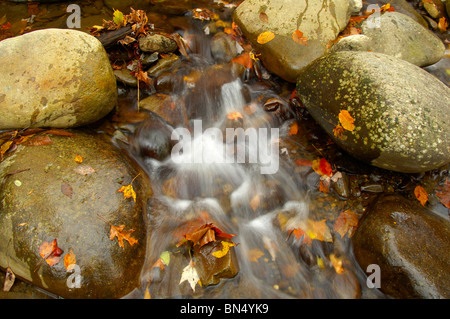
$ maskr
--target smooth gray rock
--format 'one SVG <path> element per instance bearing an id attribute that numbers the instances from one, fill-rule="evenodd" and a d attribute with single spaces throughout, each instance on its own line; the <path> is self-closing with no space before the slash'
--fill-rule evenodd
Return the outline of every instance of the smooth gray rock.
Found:
<path id="1" fill-rule="evenodd" d="M 421 67 L 433 64 L 439 61 L 444 55 L 445 47 L 442 41 L 432 32 L 402 13 L 394 12 L 387 12 L 382 14 L 378 22 L 378 26 L 374 27 L 374 21 L 366 20 L 361 24 L 362 35 L 355 35 L 346 37 L 339 41 L 332 49 L 332 51 L 342 51 L 346 50 L 359 51 L 369 51 L 382 53 L 394 56 L 412 63 Z"/>

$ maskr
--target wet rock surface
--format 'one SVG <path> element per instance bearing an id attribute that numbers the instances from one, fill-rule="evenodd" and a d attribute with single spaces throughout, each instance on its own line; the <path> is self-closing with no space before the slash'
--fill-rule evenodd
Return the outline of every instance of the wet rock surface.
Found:
<path id="1" fill-rule="evenodd" d="M 93 37 L 82 32 L 71 30 L 48 29 L 33 32 L 20 36 L 0 41 L 0 59 L 2 66 L 0 80 L 0 110 L 3 114 L 0 120 L 0 129 L 9 129 L 31 127 L 58 127 L 63 128 L 79 126 L 94 122 L 106 116 L 116 105 L 117 95 L 115 80 L 109 60 L 103 47 L 99 41 Z"/>
<path id="2" fill-rule="evenodd" d="M 422 67 L 438 62 L 444 56 L 445 47 L 441 40 L 435 34 L 428 30 L 408 16 L 397 12 L 385 12 L 380 18 L 378 27 L 372 26 L 373 22 L 364 21 L 361 26 L 362 31 L 362 35 L 349 36 L 344 38 L 333 47 L 332 51 L 349 50 L 353 50 L 377 52 L 391 55 Z"/>
<path id="3" fill-rule="evenodd" d="M 141 171 L 130 162 L 116 149 L 97 135 L 73 131 L 74 136 L 50 136 L 52 144 L 39 146 L 19 146 L 15 153 L 0 163 L 0 174 L 2 181 L 0 195 L 1 216 L 0 221 L 0 266 L 4 269 L 11 267 L 17 277 L 33 284 L 57 296 L 68 298 L 120 298 L 138 285 L 139 274 L 145 255 L 145 244 L 146 232 L 144 220 L 147 200 L 151 194 L 151 190 Z M 64 251 L 60 261 L 51 267 L 39 254 L 40 245 L 45 241 L 50 242 L 57 239 L 57 245 Z M 70 250 L 74 252 L 81 277 L 80 288 L 69 288 L 67 284 L 71 272 L 66 271 L 63 259 Z M 110 225 L 125 225 L 125 231 L 134 230 L 130 235 L 139 241 L 131 247 L 128 242 L 124 240 L 124 248 L 120 247 L 117 238 L 110 240 Z M 132 185 L 136 191 L 136 203 L 132 198 L 126 199 L 119 190 L 121 186 L 129 184 L 134 179 Z M 80 165 L 73 160 L 77 154 L 83 156 L 83 161 Z"/>
<path id="4" fill-rule="evenodd" d="M 353 239 L 354 253 L 361 267 L 365 269 L 371 264 L 379 265 L 381 277 L 381 290 L 388 295 L 395 298 L 449 298 L 448 287 L 450 283 L 450 277 L 447 270 L 450 265 L 449 255 L 445 253 L 450 250 L 450 225 L 449 221 L 421 207 L 419 203 L 411 202 L 398 195 L 381 196 L 369 208 L 361 220 Z"/>
<path id="5" fill-rule="evenodd" d="M 245 0 L 237 9 L 234 15 L 235 20 L 245 36 L 252 44 L 256 51 L 261 54 L 261 59 L 268 70 L 288 81 L 295 82 L 300 71 L 307 65 L 314 60 L 325 54 L 329 41 L 334 40 L 347 24 L 352 12 L 358 12 L 362 5 L 360 1 L 339 0 L 335 1 L 310 1 L 306 0 L 278 1 L 273 1 Z M 259 44 L 256 39 L 261 33 L 267 31 L 273 32 L 276 36 L 272 41 L 264 44 Z M 308 45 L 301 45 L 292 40 L 292 35 L 295 30 L 300 30 L 308 40 Z M 268 17 L 266 22 L 260 19 L 261 12 Z"/>
<path id="6" fill-rule="evenodd" d="M 450 90 L 440 81 L 423 70 L 405 61 L 379 53 L 361 52 L 347 52 L 334 53 L 315 61 L 300 75 L 297 87 L 298 95 L 310 113 L 337 144 L 350 154 L 375 166 L 391 170 L 408 173 L 424 172 L 444 165 L 449 162 L 450 152 L 448 121 Z M 338 116 L 341 110 L 347 110 L 354 119 L 355 130 L 344 133 L 343 137 L 334 136 L 333 130 L 339 122 Z"/>

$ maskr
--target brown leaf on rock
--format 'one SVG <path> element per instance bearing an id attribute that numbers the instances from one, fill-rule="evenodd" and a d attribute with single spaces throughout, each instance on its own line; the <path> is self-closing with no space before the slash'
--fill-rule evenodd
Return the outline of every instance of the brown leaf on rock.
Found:
<path id="1" fill-rule="evenodd" d="M 61 185 L 61 192 L 66 196 L 70 198 L 72 198 L 73 193 L 73 189 L 71 185 L 65 182 L 64 181 Z"/>
<path id="2" fill-rule="evenodd" d="M 133 229 L 127 230 L 129 231 L 124 231 L 125 225 L 116 226 L 112 225 L 111 226 L 110 231 L 110 235 L 109 239 L 112 240 L 116 237 L 117 237 L 119 244 L 120 247 L 125 248 L 123 240 L 126 240 L 132 246 L 136 244 L 138 244 L 138 240 L 134 239 L 136 238 L 131 237 L 131 233 L 135 232 L 134 231 Z"/>
<path id="3" fill-rule="evenodd" d="M 6 272 L 4 284 L 3 289 L 4 292 L 9 292 L 13 285 L 16 277 L 14 273 L 11 269 L 12 268 L 8 267 Z"/>
<path id="4" fill-rule="evenodd" d="M 259 17 L 260 20 L 264 22 L 268 22 L 268 17 L 266 13 L 262 12 L 260 12 Z"/>
<path id="5" fill-rule="evenodd" d="M 80 175 L 82 175 L 84 176 L 92 174 L 96 172 L 92 167 L 82 164 L 84 165 L 80 165 L 75 168 L 74 167 L 74 172 Z"/>
<path id="6" fill-rule="evenodd" d="M 40 146 L 49 145 L 53 144 L 53 143 L 49 136 L 40 135 L 36 135 L 32 137 L 23 142 L 22 145 L 31 146 Z"/>

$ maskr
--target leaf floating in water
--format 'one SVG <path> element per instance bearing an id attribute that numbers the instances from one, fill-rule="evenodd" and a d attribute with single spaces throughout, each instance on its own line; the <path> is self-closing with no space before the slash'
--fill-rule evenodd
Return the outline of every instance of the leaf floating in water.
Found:
<path id="1" fill-rule="evenodd" d="M 438 187 L 435 193 L 439 200 L 445 207 L 450 208 L 450 182 L 448 177 L 445 181 L 444 185 L 440 187 Z"/>
<path id="2" fill-rule="evenodd" d="M 340 234 L 341 238 L 343 238 L 347 233 L 349 238 L 351 237 L 359 222 L 358 215 L 351 210 L 349 208 L 348 210 L 341 212 L 339 216 L 337 218 L 334 225 L 334 231 Z"/>
<path id="3" fill-rule="evenodd" d="M 275 38 L 275 34 L 273 32 L 269 31 L 265 31 L 258 35 L 257 40 L 258 43 L 261 44 L 265 44 L 271 41 Z"/>

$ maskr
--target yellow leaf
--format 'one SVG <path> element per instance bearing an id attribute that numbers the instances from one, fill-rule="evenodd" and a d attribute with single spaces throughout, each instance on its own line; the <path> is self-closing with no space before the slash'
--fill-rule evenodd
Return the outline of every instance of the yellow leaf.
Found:
<path id="1" fill-rule="evenodd" d="M 344 129 L 349 131 L 353 131 L 355 127 L 354 123 L 354 119 L 347 110 L 341 110 L 339 114 L 339 120 L 341 124 Z"/>
<path id="2" fill-rule="evenodd" d="M 83 157 L 77 154 L 75 157 L 75 159 L 74 159 L 76 163 L 77 163 L 81 164 L 83 161 Z"/>
<path id="3" fill-rule="evenodd" d="M 265 31 L 258 35 L 257 40 L 258 43 L 261 44 L 265 44 L 269 42 L 275 38 L 275 34 L 273 32 L 269 31 Z"/>
<path id="4" fill-rule="evenodd" d="M 235 246 L 235 244 L 231 242 L 223 241 L 221 241 L 223 247 L 222 250 L 219 250 L 212 253 L 213 256 L 217 258 L 221 258 L 225 256 L 228 252 L 230 248 L 231 247 Z"/>
<path id="5" fill-rule="evenodd" d="M 344 268 L 342 266 L 342 259 L 337 257 L 333 254 L 330 254 L 330 260 L 336 272 L 336 273 L 341 274 L 344 272 Z"/>
<path id="6" fill-rule="evenodd" d="M 113 20 L 116 25 L 120 26 L 125 25 L 124 16 L 122 12 L 118 10 L 114 10 L 113 16 Z"/>
<path id="7" fill-rule="evenodd" d="M 123 194 L 124 198 L 128 199 L 128 198 L 132 197 L 135 202 L 136 202 L 136 194 L 131 184 L 129 185 L 123 186 L 116 192 L 123 192 Z"/>

